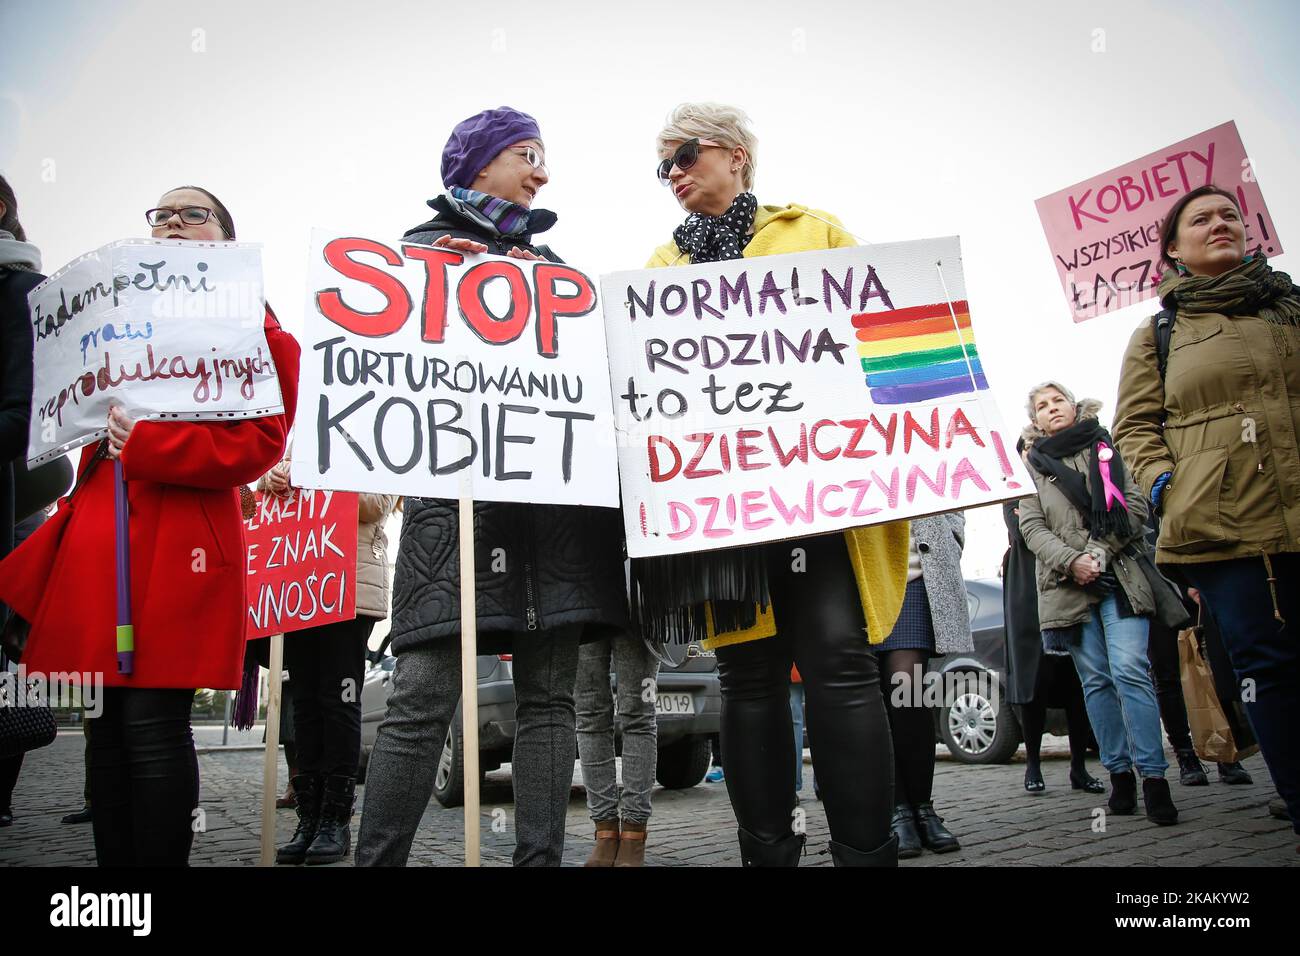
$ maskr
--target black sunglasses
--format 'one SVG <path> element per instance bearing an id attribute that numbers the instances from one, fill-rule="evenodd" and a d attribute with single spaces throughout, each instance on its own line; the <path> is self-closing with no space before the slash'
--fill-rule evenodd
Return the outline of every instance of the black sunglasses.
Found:
<path id="1" fill-rule="evenodd" d="M 689 170 L 698 160 L 700 147 L 705 146 L 724 148 L 722 144 L 707 140 L 693 138 L 682 144 L 674 153 L 672 157 L 661 161 L 656 168 L 657 176 L 661 184 L 667 187 L 670 183 L 670 173 L 673 165 L 684 172 Z"/>

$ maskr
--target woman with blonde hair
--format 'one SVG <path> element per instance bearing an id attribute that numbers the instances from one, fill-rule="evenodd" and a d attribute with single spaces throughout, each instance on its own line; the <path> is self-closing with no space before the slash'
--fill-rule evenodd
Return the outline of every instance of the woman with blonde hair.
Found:
<path id="1" fill-rule="evenodd" d="M 1085 703 L 1112 786 L 1109 811 L 1128 816 L 1137 810 L 1137 781 L 1133 768 L 1140 774 L 1147 818 L 1161 826 L 1178 822 L 1165 774 L 1168 765 L 1162 747 L 1160 714 L 1147 660 L 1148 618 L 1155 612 L 1155 595 L 1131 549 L 1143 546 L 1146 503 L 1098 416 L 1100 402 L 1088 398 L 1078 402 L 1063 384 L 1047 381 L 1030 390 L 1027 408 L 1030 421 L 1023 434 L 1027 461 L 1038 492 L 1019 503 L 1019 526 L 1027 547 L 1035 554 L 1040 624 L 1046 651 L 1069 651 L 1083 686 Z"/>
<path id="2" fill-rule="evenodd" d="M 797 866 L 805 835 L 792 825 L 795 807 L 792 722 L 788 690 L 792 665 L 797 665 L 805 686 L 808 731 L 831 835 L 830 852 L 835 865 L 895 866 L 898 840 L 891 834 L 893 754 L 877 662 L 870 646 L 888 638 L 902 605 L 908 566 L 909 524 L 904 521 L 838 533 L 724 550 L 634 560 L 633 609 L 643 633 L 661 642 L 708 634 L 717 655 L 723 697 L 721 727 L 728 790 L 736 818 L 744 866 Z M 659 135 L 657 175 L 687 215 L 670 240 L 653 252 L 648 267 L 672 266 L 852 246 L 853 238 L 832 215 L 797 205 L 759 205 L 754 195 L 756 139 L 742 110 L 709 102 L 677 106 Z M 803 551 L 804 565 L 791 561 L 795 550 Z"/>

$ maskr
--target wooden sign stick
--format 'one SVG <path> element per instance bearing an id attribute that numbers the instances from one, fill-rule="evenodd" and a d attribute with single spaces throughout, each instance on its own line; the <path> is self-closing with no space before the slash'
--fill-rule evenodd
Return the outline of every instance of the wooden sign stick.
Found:
<path id="1" fill-rule="evenodd" d="M 473 496 L 469 488 L 463 486 L 459 502 L 459 516 L 462 695 L 464 802 L 465 866 L 480 867 L 480 797 L 476 611 Z"/>
<path id="2" fill-rule="evenodd" d="M 275 804 L 277 793 L 279 730 L 282 688 L 283 650 L 283 633 L 270 636 L 270 649 L 266 727 L 266 738 L 264 752 L 264 779 L 262 797 L 262 810 L 260 866 L 273 866 L 275 862 L 276 847 Z"/>

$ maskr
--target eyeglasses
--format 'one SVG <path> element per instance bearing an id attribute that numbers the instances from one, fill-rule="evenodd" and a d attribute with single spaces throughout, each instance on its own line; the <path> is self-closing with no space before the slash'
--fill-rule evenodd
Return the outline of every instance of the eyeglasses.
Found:
<path id="1" fill-rule="evenodd" d="M 545 173 L 547 169 L 543 155 L 534 148 L 530 146 L 516 148 L 512 148 L 512 151 L 523 157 L 530 166 L 535 169 L 539 169 Z"/>
<path id="2" fill-rule="evenodd" d="M 698 159 L 700 147 L 712 147 L 725 148 L 722 144 L 707 140 L 693 138 L 682 144 L 674 153 L 672 157 L 661 161 L 656 168 L 657 176 L 661 184 L 667 187 L 670 183 L 670 173 L 673 165 L 684 172 L 692 168 Z"/>
<path id="3" fill-rule="evenodd" d="M 175 215 L 179 215 L 181 222 L 187 225 L 202 225 L 215 215 L 214 211 L 205 207 L 197 206 L 189 206 L 178 208 L 158 207 L 146 211 L 146 220 L 151 227 L 158 227 L 164 225 Z M 223 234 L 228 231 L 218 218 L 218 224 L 222 229 Z"/>

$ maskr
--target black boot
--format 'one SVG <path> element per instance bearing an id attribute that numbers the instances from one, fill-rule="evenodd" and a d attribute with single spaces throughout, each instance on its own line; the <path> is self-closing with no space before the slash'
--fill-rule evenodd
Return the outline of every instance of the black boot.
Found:
<path id="1" fill-rule="evenodd" d="M 1105 787 L 1100 781 L 1090 775 L 1084 765 L 1076 766 L 1072 765 L 1069 775 L 1072 790 L 1083 790 L 1088 793 L 1100 794 L 1105 793 Z"/>
<path id="2" fill-rule="evenodd" d="M 350 827 L 355 787 L 355 777 L 342 775 L 331 775 L 325 778 L 321 799 L 320 822 L 316 835 L 306 853 L 307 865 L 327 864 L 342 861 L 349 853 L 351 848 Z"/>
<path id="3" fill-rule="evenodd" d="M 960 845 L 956 837 L 942 825 L 942 818 L 936 814 L 931 802 L 923 802 L 913 808 L 921 842 L 928 849 L 936 853 L 945 853 L 960 850 Z"/>
<path id="4" fill-rule="evenodd" d="M 280 864 L 299 865 L 304 862 L 308 849 L 316 836 L 319 823 L 321 795 L 321 778 L 315 774 L 300 774 L 291 779 L 296 797 L 296 810 L 298 817 L 298 825 L 289 843 L 277 851 L 276 862 Z"/>
<path id="5" fill-rule="evenodd" d="M 1170 789 L 1167 781 L 1162 778 L 1144 778 L 1143 783 L 1143 801 L 1148 819 L 1160 825 L 1169 825 L 1176 824 L 1178 820 L 1177 810 L 1172 801 Z"/>
<path id="6" fill-rule="evenodd" d="M 1220 782 L 1233 785 L 1246 785 L 1253 784 L 1253 779 L 1239 761 L 1230 763 L 1219 762 L 1217 766 Z"/>
<path id="7" fill-rule="evenodd" d="M 738 835 L 742 856 L 742 866 L 747 867 L 796 867 L 803 849 L 806 837 L 800 833 L 792 833 L 773 843 L 765 841 L 742 828 L 738 828 Z"/>
<path id="8" fill-rule="evenodd" d="M 1136 789 L 1136 778 L 1132 770 L 1120 773 L 1114 773 L 1110 774 L 1111 786 L 1111 792 L 1108 802 L 1110 812 L 1117 815 L 1133 815 L 1136 811 L 1137 804 Z"/>
<path id="9" fill-rule="evenodd" d="M 869 867 L 883 868 L 896 867 L 899 856 L 900 841 L 895 833 L 885 844 L 870 852 L 864 852 L 830 840 L 829 847 L 834 866 Z M 917 854 L 920 852 L 918 845 Z"/>
<path id="10" fill-rule="evenodd" d="M 897 858 L 902 859 L 916 858 L 922 854 L 922 845 L 920 836 L 917 830 L 916 821 L 912 807 L 906 804 L 896 805 L 890 824 L 893 835 L 897 842 Z"/>
<path id="11" fill-rule="evenodd" d="M 1175 751 L 1180 773 L 1180 784 L 1186 786 L 1201 786 L 1208 785 L 1208 778 L 1204 767 L 1198 758 L 1194 750 L 1188 749 L 1180 749 Z"/>

